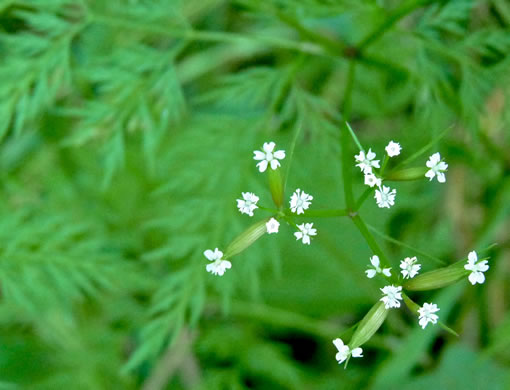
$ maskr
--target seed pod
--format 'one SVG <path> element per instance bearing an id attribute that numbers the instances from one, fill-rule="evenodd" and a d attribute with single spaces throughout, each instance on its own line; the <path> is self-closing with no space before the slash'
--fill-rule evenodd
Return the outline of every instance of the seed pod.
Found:
<path id="1" fill-rule="evenodd" d="M 448 267 L 442 268 L 427 272 L 407 281 L 403 285 L 404 290 L 419 291 L 431 290 L 441 288 L 450 285 L 467 276 L 470 271 L 464 269 L 463 266 L 465 262 L 463 260 Z"/>
<path id="2" fill-rule="evenodd" d="M 349 344 L 350 348 L 353 349 L 358 347 L 368 341 L 375 333 L 380 327 L 384 321 L 387 315 L 388 311 L 385 307 L 383 302 L 379 301 L 378 303 L 374 305 L 361 321 L 358 326 Z"/>
<path id="3" fill-rule="evenodd" d="M 224 257 L 226 259 L 236 255 L 240 253 L 250 246 L 258 239 L 267 231 L 266 224 L 268 220 L 267 218 L 256 223 L 248 228 L 231 242 L 227 248 Z"/>
<path id="4" fill-rule="evenodd" d="M 283 189 L 283 182 L 281 174 L 279 169 L 274 170 L 272 169 L 268 169 L 269 186 L 272 198 L 277 208 L 281 207 L 283 203 L 284 192 Z"/>
<path id="5" fill-rule="evenodd" d="M 413 167 L 415 168 L 410 168 L 397 171 L 393 171 L 389 172 L 385 175 L 384 174 L 384 179 L 390 181 L 412 181 L 422 179 L 425 177 L 425 173 L 429 170 L 425 167 Z"/>

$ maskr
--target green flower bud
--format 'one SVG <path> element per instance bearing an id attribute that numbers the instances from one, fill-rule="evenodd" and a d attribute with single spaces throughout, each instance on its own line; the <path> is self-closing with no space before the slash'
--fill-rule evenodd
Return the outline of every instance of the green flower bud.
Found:
<path id="1" fill-rule="evenodd" d="M 250 246 L 258 239 L 267 232 L 266 224 L 269 219 L 264 219 L 251 226 L 238 236 L 230 243 L 225 252 L 224 259 L 230 258 L 240 253 Z"/>
<path id="2" fill-rule="evenodd" d="M 470 271 L 464 269 L 465 261 L 460 261 L 448 267 L 442 268 L 427 272 L 407 281 L 403 285 L 404 290 L 418 291 L 422 291 L 436 289 L 450 285 L 467 276 Z"/>
<path id="3" fill-rule="evenodd" d="M 383 302 L 379 301 L 378 303 L 374 305 L 361 321 L 358 326 L 349 344 L 350 348 L 353 349 L 358 347 L 368 341 L 375 333 L 380 327 L 384 321 L 387 315 L 388 311 L 385 307 Z"/>
<path id="4" fill-rule="evenodd" d="M 390 181 L 410 181 L 417 180 L 425 178 L 425 174 L 429 169 L 425 167 L 416 167 L 414 168 L 410 168 L 397 171 L 391 171 L 386 174 L 384 179 Z"/>
<path id="5" fill-rule="evenodd" d="M 279 169 L 274 170 L 269 168 L 268 172 L 270 192 L 271 192 L 272 198 L 277 208 L 280 208 L 283 204 L 284 191 L 283 190 L 283 182 L 281 174 Z"/>

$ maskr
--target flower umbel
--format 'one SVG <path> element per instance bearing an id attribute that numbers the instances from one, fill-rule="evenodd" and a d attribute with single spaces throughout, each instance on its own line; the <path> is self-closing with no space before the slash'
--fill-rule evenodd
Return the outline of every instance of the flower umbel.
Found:
<path id="1" fill-rule="evenodd" d="M 237 206 L 239 210 L 242 214 L 246 214 L 250 216 L 253 216 L 253 212 L 258 206 L 256 205 L 260 198 L 253 193 L 248 192 L 244 193 L 243 191 L 242 195 L 243 199 L 237 199 Z"/>
<path id="2" fill-rule="evenodd" d="M 308 209 L 311 203 L 311 199 L 312 201 L 314 197 L 306 193 L 298 188 L 291 196 L 290 205 L 291 211 L 298 214 L 298 215 L 304 213 L 304 210 Z"/>
<path id="3" fill-rule="evenodd" d="M 377 204 L 380 208 L 389 208 L 395 204 L 396 190 L 397 189 L 390 189 L 390 187 L 384 186 L 383 186 L 378 189 L 377 189 L 374 196 L 376 200 Z"/>
<path id="4" fill-rule="evenodd" d="M 300 231 L 294 233 L 296 240 L 300 240 L 301 239 L 304 245 L 305 244 L 310 245 L 310 236 L 314 236 L 317 234 L 317 230 L 313 227 L 313 223 L 304 223 L 302 224 L 297 226 Z"/>
<path id="5" fill-rule="evenodd" d="M 263 143 L 263 151 L 254 151 L 254 160 L 261 161 L 256 164 L 260 172 L 265 172 L 269 164 L 272 170 L 276 170 L 280 166 L 280 162 L 277 160 L 281 160 L 285 158 L 285 151 L 282 150 L 274 151 L 275 146 L 275 142 Z"/>
<path id="6" fill-rule="evenodd" d="M 421 269 L 421 265 L 417 264 L 417 260 L 416 256 L 411 258 L 407 257 L 405 259 L 401 261 L 400 266 L 402 270 L 401 272 L 404 278 L 412 278 L 416 275 L 417 275 L 420 269 Z"/>
<path id="7" fill-rule="evenodd" d="M 207 264 L 206 267 L 207 272 L 211 272 L 212 274 L 222 276 L 225 272 L 225 270 L 231 268 L 231 262 L 227 260 L 223 260 L 223 252 L 217 248 L 213 251 L 209 249 L 204 252 L 204 256 L 209 260 L 214 263 Z"/>
<path id="8" fill-rule="evenodd" d="M 422 307 L 418 309 L 419 317 L 419 323 L 423 330 L 429 322 L 433 324 L 436 324 L 438 319 L 438 315 L 434 314 L 435 313 L 440 310 L 437 306 L 436 304 L 430 303 L 425 303 Z"/>
<path id="9" fill-rule="evenodd" d="M 389 277 L 391 276 L 391 271 L 390 273 L 391 268 L 387 268 L 381 269 L 380 266 L 380 261 L 378 256 L 376 255 L 375 255 L 370 258 L 371 265 L 372 263 L 373 268 L 370 268 L 365 271 L 367 275 L 368 278 L 373 278 L 377 273 L 381 273 Z"/>
<path id="10" fill-rule="evenodd" d="M 374 174 L 370 173 L 369 174 L 365 174 L 364 180 L 364 184 L 369 186 L 372 187 L 376 186 L 376 185 L 380 187 L 382 183 L 382 181 L 381 179 L 376 177 Z"/>
<path id="11" fill-rule="evenodd" d="M 400 144 L 392 141 L 390 141 L 388 145 L 387 145 L 385 149 L 389 157 L 394 157 L 399 155 L 401 150 L 401 148 Z"/>
<path id="12" fill-rule="evenodd" d="M 334 344 L 338 351 L 338 352 L 335 357 L 339 364 L 340 364 L 345 361 L 348 357 L 352 355 L 354 357 L 363 357 L 362 352 L 362 348 L 355 348 L 351 350 L 347 344 L 346 346 L 340 338 L 337 338 L 333 340 L 333 344 Z"/>
<path id="13" fill-rule="evenodd" d="M 380 160 L 374 160 L 376 156 L 376 154 L 369 149 L 369 150 L 365 155 L 365 151 L 360 151 L 359 155 L 355 155 L 355 160 L 359 163 L 355 165 L 358 166 L 364 174 L 372 173 L 372 167 L 379 168 L 380 168 L 379 161 Z"/>
<path id="14" fill-rule="evenodd" d="M 390 285 L 380 289 L 385 295 L 380 299 L 385 305 L 386 309 L 392 308 L 396 308 L 400 307 L 400 300 L 402 300 L 402 294 L 401 296 L 402 286 L 397 286 Z"/>
<path id="15" fill-rule="evenodd" d="M 488 262 L 489 261 L 485 260 L 478 262 L 478 258 L 475 251 L 471 251 L 468 255 L 468 261 L 464 268 L 472 272 L 470 273 L 468 278 L 472 285 L 478 283 L 482 284 L 485 280 L 484 272 L 486 272 L 489 268 Z"/>
<path id="16" fill-rule="evenodd" d="M 277 233 L 278 233 L 280 224 L 275 218 L 271 218 L 266 224 L 267 232 L 268 234 Z"/>
<path id="17" fill-rule="evenodd" d="M 437 176 L 438 182 L 443 183 L 446 181 L 445 173 L 449 165 L 441 160 L 440 153 L 434 153 L 429 159 L 426 164 L 429 169 L 425 175 L 430 181 Z"/>

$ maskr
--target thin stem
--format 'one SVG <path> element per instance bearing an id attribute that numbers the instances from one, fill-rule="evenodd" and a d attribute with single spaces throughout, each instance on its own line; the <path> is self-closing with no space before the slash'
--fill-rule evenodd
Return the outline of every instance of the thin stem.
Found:
<path id="1" fill-rule="evenodd" d="M 372 194 L 375 188 L 370 187 L 366 189 L 357 201 L 355 206 L 355 210 L 358 211 L 361 207 L 370 194 Z"/>
<path id="2" fill-rule="evenodd" d="M 241 43 L 247 41 L 257 41 L 261 43 L 285 49 L 296 51 L 313 55 L 327 55 L 321 47 L 310 42 L 302 43 L 280 38 L 259 35 L 241 34 L 229 32 L 205 31 L 199 31 L 185 28 L 179 29 L 175 29 L 163 27 L 156 25 L 148 25 L 128 20 L 110 17 L 102 15 L 93 15 L 90 21 L 129 29 L 140 30 L 155 34 L 171 36 L 171 37 L 198 41 L 232 43 Z"/>
<path id="3" fill-rule="evenodd" d="M 431 2 L 431 0 L 415 0 L 408 3 L 402 5 L 398 8 L 384 21 L 378 26 L 369 34 L 357 45 L 358 49 L 362 51 L 378 39 L 383 36 L 386 31 L 387 31 L 400 20 L 407 15 L 412 12 L 416 9 L 425 5 Z"/>
<path id="4" fill-rule="evenodd" d="M 350 61 L 348 70 L 347 83 L 344 94 L 343 105 L 343 113 L 346 123 L 344 128 L 340 133 L 340 137 L 342 160 L 342 175 L 344 191 L 344 196 L 347 209 L 353 210 L 355 206 L 353 191 L 352 186 L 351 158 L 349 144 L 350 139 L 349 136 L 349 130 L 347 126 L 347 122 L 350 117 L 353 87 L 354 85 L 356 65 L 355 61 Z"/>
<path id="5" fill-rule="evenodd" d="M 349 211 L 345 209 L 324 209 L 320 210 L 310 210 L 305 212 L 305 214 L 299 215 L 294 215 L 292 216 L 296 218 L 321 217 L 340 217 L 347 216 L 349 215 Z M 291 211 L 287 208 L 286 213 L 288 213 Z"/>

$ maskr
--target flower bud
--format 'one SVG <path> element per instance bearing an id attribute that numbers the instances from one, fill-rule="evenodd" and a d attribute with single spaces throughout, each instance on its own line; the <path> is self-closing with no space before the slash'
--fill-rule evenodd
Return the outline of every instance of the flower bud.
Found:
<path id="1" fill-rule="evenodd" d="M 422 179 L 425 177 L 425 173 L 427 172 L 428 168 L 424 167 L 413 167 L 415 168 L 410 168 L 397 171 L 391 171 L 384 175 L 384 179 L 390 181 L 410 181 Z"/>
<path id="2" fill-rule="evenodd" d="M 467 276 L 470 272 L 463 268 L 464 261 L 460 261 L 448 267 L 442 268 L 427 272 L 407 281 L 403 284 L 403 288 L 407 290 L 418 291 L 422 291 L 436 289 L 450 285 Z"/>
<path id="3" fill-rule="evenodd" d="M 224 257 L 226 259 L 236 255 L 240 253 L 250 246 L 265 233 L 267 229 L 266 226 L 268 219 L 266 218 L 254 224 L 248 228 L 231 242 L 227 248 Z"/>
<path id="4" fill-rule="evenodd" d="M 350 348 L 353 349 L 358 347 L 368 341 L 375 333 L 380 327 L 384 321 L 387 315 L 388 311 L 385 307 L 383 302 L 380 301 L 371 308 L 370 310 L 360 322 L 349 344 Z"/>
<path id="5" fill-rule="evenodd" d="M 279 169 L 274 170 L 269 168 L 268 172 L 269 182 L 269 186 L 272 198 L 277 208 L 281 207 L 283 203 L 284 192 L 283 189 L 283 182 L 281 174 Z"/>

